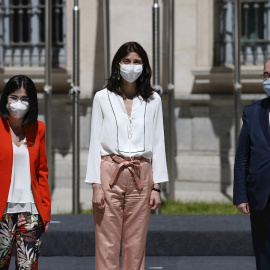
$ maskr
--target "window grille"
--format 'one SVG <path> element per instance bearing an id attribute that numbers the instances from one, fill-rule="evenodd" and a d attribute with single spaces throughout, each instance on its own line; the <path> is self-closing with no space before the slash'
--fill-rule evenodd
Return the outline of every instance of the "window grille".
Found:
<path id="1" fill-rule="evenodd" d="M 269 58 L 270 44 L 270 1 L 259 0 L 259 1 L 241 0 L 241 14 L 242 18 L 241 35 L 241 65 L 261 65 Z M 215 50 L 214 65 L 227 65 L 234 64 L 234 0 L 215 0 L 215 20 L 216 18 L 215 27 Z"/>
<path id="2" fill-rule="evenodd" d="M 0 67 L 25 66 L 45 66 L 45 0 L 0 0 Z M 52 63 L 53 67 L 58 67 L 65 66 L 66 53 L 65 44 L 66 35 L 65 32 L 65 23 L 66 19 L 65 8 L 65 0 L 52 0 Z"/>

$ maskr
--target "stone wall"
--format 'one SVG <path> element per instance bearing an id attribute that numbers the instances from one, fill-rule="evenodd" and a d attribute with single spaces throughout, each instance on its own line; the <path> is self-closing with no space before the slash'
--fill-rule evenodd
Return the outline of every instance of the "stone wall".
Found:
<path id="1" fill-rule="evenodd" d="M 175 160 L 176 169 L 175 198 L 180 199 L 224 200 L 232 196 L 232 182 L 234 155 L 234 125 L 233 66 L 213 67 L 214 39 L 214 0 L 176 0 L 175 5 L 175 90 L 176 144 L 177 148 Z M 80 69 L 81 103 L 80 119 L 81 129 L 81 187 L 87 189 L 83 181 L 85 176 L 89 142 L 91 111 L 91 104 L 94 92 L 102 89 L 105 82 L 104 73 L 103 14 L 103 1 L 99 0 L 79 1 L 80 9 Z M 68 94 L 69 90 L 72 65 L 72 15 L 73 1 L 66 1 L 67 14 L 66 18 L 67 50 L 66 67 L 52 71 L 52 122 L 53 168 L 51 172 L 53 176 L 55 189 L 72 188 L 72 101 Z M 111 61 L 119 46 L 125 42 L 133 40 L 142 44 L 149 56 L 150 63 L 152 63 L 152 10 L 153 0 L 138 0 L 134 1 L 120 0 L 112 0 L 110 4 L 110 20 L 111 40 L 110 47 Z M 262 70 L 261 66 L 246 66 L 241 68 L 242 90 L 242 106 L 264 97 L 259 76 Z M 168 12 L 168 0 L 160 0 L 160 31 L 161 83 L 165 93 L 168 83 Z M 38 87 L 39 92 L 43 92 L 44 80 L 44 67 L 28 67 L 5 67 L 0 69 L 0 89 L 12 75 L 23 73 L 33 78 Z M 163 102 L 166 136 L 169 131 L 167 126 L 168 108 L 166 94 L 163 95 Z M 39 95 L 40 110 L 40 119 L 44 119 L 44 106 L 43 93 Z"/>

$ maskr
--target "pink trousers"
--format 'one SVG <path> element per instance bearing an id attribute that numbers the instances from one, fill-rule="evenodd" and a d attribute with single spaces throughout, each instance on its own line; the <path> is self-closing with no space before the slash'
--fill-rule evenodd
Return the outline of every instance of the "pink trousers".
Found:
<path id="1" fill-rule="evenodd" d="M 121 270 L 143 270 L 144 268 L 146 239 L 150 216 L 150 210 L 148 207 L 151 190 L 153 183 L 152 170 L 151 165 L 146 158 L 136 159 L 133 163 L 129 160 L 116 155 L 114 156 L 106 156 L 102 158 L 101 165 L 101 183 L 105 196 L 105 200 L 106 204 L 105 209 L 100 209 L 95 205 L 93 209 L 95 224 L 95 236 L 96 240 L 95 253 L 96 258 L 95 263 L 96 270 L 119 270 L 119 257 L 121 249 L 122 266 Z"/>

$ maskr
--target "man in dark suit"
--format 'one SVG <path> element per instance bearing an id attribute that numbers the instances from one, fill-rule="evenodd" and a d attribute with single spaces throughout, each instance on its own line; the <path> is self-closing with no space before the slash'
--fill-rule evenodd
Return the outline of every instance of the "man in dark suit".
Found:
<path id="1" fill-rule="evenodd" d="M 243 117 L 243 124 L 239 138 L 236 153 L 234 171 L 234 192 L 233 201 L 239 211 L 245 214 L 250 214 L 251 228 L 254 252 L 255 253 L 257 270 L 269 270 L 270 268 L 270 181 L 270 127 L 269 116 L 270 98 L 268 97 L 244 108 Z M 264 64 L 264 72 L 262 76 L 263 82 L 263 88 L 269 97 L 270 94 L 270 59 Z"/>

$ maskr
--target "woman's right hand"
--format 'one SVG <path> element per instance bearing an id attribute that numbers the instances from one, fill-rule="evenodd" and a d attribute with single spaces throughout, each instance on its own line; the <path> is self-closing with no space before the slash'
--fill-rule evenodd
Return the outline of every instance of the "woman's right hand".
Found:
<path id="1" fill-rule="evenodd" d="M 104 209 L 105 207 L 105 199 L 103 190 L 101 186 L 101 184 L 95 183 L 93 185 L 92 183 L 93 193 L 93 198 L 92 200 L 93 204 L 97 205 L 99 209 Z"/>

